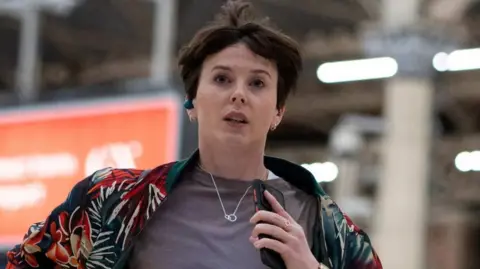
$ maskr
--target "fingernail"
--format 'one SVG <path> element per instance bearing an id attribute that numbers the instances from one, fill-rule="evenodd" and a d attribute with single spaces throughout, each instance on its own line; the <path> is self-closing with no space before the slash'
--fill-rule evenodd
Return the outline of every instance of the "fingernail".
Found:
<path id="1" fill-rule="evenodd" d="M 260 244 L 259 241 L 256 241 L 254 244 L 254 245 L 256 248 L 260 248 Z"/>

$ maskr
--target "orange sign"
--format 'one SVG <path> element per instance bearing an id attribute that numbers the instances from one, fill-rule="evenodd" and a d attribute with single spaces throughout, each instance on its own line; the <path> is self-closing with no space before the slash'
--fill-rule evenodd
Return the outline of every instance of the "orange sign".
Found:
<path id="1" fill-rule="evenodd" d="M 20 242 L 29 225 L 35 222 L 44 220 L 51 211 L 64 200 L 72 187 L 79 181 L 99 169 L 106 167 L 150 169 L 160 164 L 176 159 L 178 153 L 179 141 L 180 113 L 178 99 L 171 97 L 163 98 L 151 98 L 147 100 L 119 101 L 76 106 L 54 107 L 29 111 L 20 109 L 17 113 L 0 114 L 0 245 L 7 245 Z"/>

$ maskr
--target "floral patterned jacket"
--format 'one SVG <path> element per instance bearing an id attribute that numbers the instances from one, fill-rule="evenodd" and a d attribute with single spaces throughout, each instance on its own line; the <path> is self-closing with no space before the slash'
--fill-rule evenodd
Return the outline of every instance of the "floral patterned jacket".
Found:
<path id="1" fill-rule="evenodd" d="M 7 253 L 8 260 L 7 269 L 20 268 L 83 268 L 122 269 L 127 268 L 127 262 L 136 238 L 151 217 L 160 207 L 181 177 L 184 171 L 193 167 L 198 159 L 198 151 L 189 159 L 162 165 L 151 170 L 116 169 L 108 168 L 98 171 L 81 181 L 73 188 L 65 201 L 51 212 L 46 220 L 32 225 L 25 236 L 24 241 Z M 287 161 L 271 157 L 265 157 L 265 164 L 268 169 L 308 193 L 317 197 L 319 208 L 315 227 L 312 251 L 318 261 L 333 269 L 381 269 L 382 265 L 372 247 L 368 236 L 354 224 L 324 192 L 309 172 L 303 168 Z"/>

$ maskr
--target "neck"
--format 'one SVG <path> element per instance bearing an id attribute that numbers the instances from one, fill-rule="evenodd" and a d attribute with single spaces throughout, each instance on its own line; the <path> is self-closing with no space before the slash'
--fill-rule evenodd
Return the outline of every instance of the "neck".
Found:
<path id="1" fill-rule="evenodd" d="M 258 149 L 246 149 L 246 147 L 236 146 L 227 146 L 223 147 L 218 145 L 212 145 L 200 142 L 199 145 L 200 159 L 200 163 L 203 169 L 212 174 L 223 178 L 250 181 L 256 179 L 264 179 L 267 175 L 267 170 L 264 165 L 264 152 L 263 148 Z"/>

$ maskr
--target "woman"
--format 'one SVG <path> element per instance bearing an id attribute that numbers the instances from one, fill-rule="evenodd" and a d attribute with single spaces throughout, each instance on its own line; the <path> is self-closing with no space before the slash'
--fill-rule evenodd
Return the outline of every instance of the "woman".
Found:
<path id="1" fill-rule="evenodd" d="M 368 236 L 355 226 L 323 191 L 310 173 L 301 167 L 284 160 L 263 156 L 267 134 L 279 125 L 285 111 L 285 100 L 295 85 L 301 66 L 301 59 L 297 45 L 292 39 L 253 17 L 251 4 L 230 0 L 216 20 L 198 32 L 189 44 L 180 53 L 179 64 L 187 95 L 185 106 L 191 121 L 197 121 L 199 129 L 199 150 L 187 160 L 162 165 L 152 170 L 104 169 L 79 182 L 72 190 L 66 201 L 54 210 L 46 220 L 31 227 L 23 242 L 8 253 L 8 268 L 160 268 L 164 269 L 193 268 L 264 268 L 266 250 L 273 250 L 280 258 L 279 268 L 297 269 L 332 268 L 381 268 L 381 264 L 371 246 Z M 272 211 L 254 210 L 252 184 L 253 179 L 261 179 L 267 187 L 264 197 L 272 207 Z"/>

